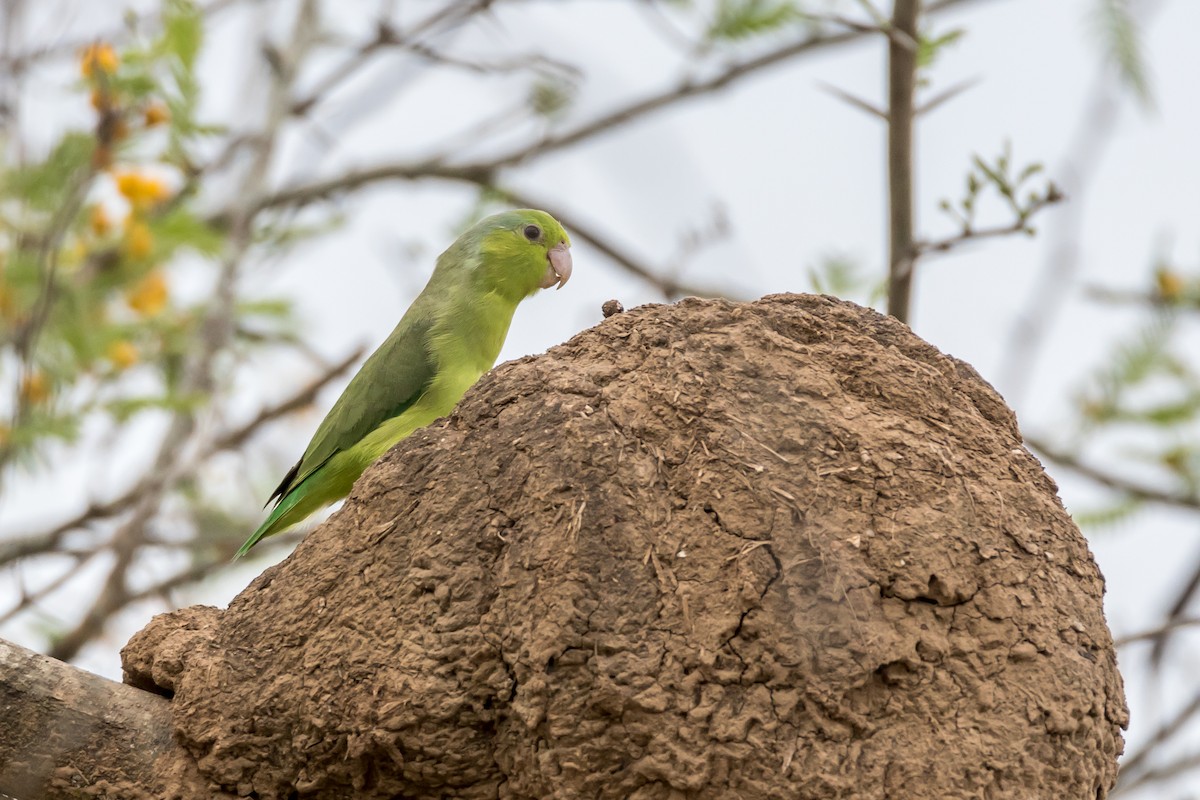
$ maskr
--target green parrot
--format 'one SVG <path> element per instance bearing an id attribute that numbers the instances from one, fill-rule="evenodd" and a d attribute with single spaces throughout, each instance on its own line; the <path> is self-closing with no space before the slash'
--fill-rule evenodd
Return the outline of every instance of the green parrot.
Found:
<path id="1" fill-rule="evenodd" d="M 361 473 L 390 448 L 418 429 L 449 413 L 471 385 L 493 366 L 503 344 L 517 305 L 540 289 L 565 286 L 572 273 L 569 236 L 554 218 L 542 211 L 522 209 L 489 216 L 462 234 L 438 259 L 428 283 L 383 344 L 364 363 L 320 425 L 300 460 L 285 476 L 269 500 L 277 503 L 268 517 L 234 555 L 238 559 L 259 541 L 297 524 L 318 509 L 346 496 Z"/>

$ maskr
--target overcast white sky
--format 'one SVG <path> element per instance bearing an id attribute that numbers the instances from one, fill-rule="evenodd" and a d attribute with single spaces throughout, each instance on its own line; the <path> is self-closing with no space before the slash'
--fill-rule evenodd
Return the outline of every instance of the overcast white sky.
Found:
<path id="1" fill-rule="evenodd" d="M 821 90 L 823 82 L 882 104 L 884 71 L 882 42 L 864 41 L 781 68 L 513 173 L 515 184 L 592 222 L 652 265 L 670 261 L 683 234 L 723 207 L 734 235 L 689 263 L 685 277 L 752 295 L 806 289 L 806 269 L 831 254 L 845 254 L 880 272 L 885 240 L 883 125 Z M 1136 318 L 1084 300 L 1079 286 L 1143 287 L 1155 256 L 1167 256 L 1194 270 L 1200 258 L 1200 47 L 1200 1 L 1164 0 L 1144 40 L 1156 104 L 1149 112 L 1121 99 L 1113 138 L 1094 165 L 1094 185 L 1071 199 L 1083 216 L 1079 281 L 1039 360 L 1026 366 L 1030 390 L 1015 398 L 1001 371 L 1013 328 L 1031 299 L 1066 209 L 1045 214 L 1039 238 L 988 242 L 921 265 L 913 329 L 944 351 L 968 361 L 1013 400 L 1026 433 L 1050 434 L 1069 416 L 1070 394 Z M 960 196 L 971 153 L 993 156 L 1009 140 L 1018 162 L 1041 160 L 1071 190 L 1064 170 L 1098 79 L 1098 42 L 1093 23 L 1097 0 L 988 0 L 939 18 L 938 29 L 961 23 L 968 36 L 942 56 L 932 74 L 935 90 L 969 78 L 979 83 L 920 123 L 917 157 L 920 231 L 930 237 L 954 232 L 936 209 L 939 199 Z M 458 187 L 398 185 L 376 189 L 343 207 L 350 221 L 340 232 L 305 246 L 249 278 L 253 292 L 293 294 L 319 349 L 332 358 L 387 335 L 470 204 L 470 193 Z M 499 53 L 520 44 L 586 67 L 575 113 L 581 119 L 677 79 L 677 55 L 654 33 L 637 3 L 533 2 L 500 9 L 494 26 L 455 45 Z M 507 96 L 468 77 L 431 74 L 392 59 L 361 81 L 366 101 L 382 79 L 396 88 L 370 124 L 339 131 L 335 114 L 325 137 L 308 134 L 289 139 L 279 174 L 314 177 L 431 148 Z M 1108 617 L 1116 635 L 1136 630 L 1156 613 L 1200 552 L 1196 517 L 1150 510 L 1121 529 L 1093 534 L 1092 547 L 1109 582 Z M 599 320 L 600 303 L 614 296 L 627 307 L 659 299 L 652 289 L 615 269 L 584 244 L 576 243 L 574 279 L 562 292 L 541 294 L 519 310 L 501 360 L 544 350 Z M 18 481 L 0 501 L 0 530 L 16 530 L 61 517 L 96 494 L 115 490 L 146 455 L 132 451 L 104 463 L 66 465 L 52 485 Z M 204 57 L 208 112 L 220 119 L 242 119 L 258 97 L 242 88 L 256 52 L 239 38 L 245 18 L 220 21 Z M 1186 676 L 1200 658 L 1200 638 L 1191 637 L 1172 680 L 1152 687 L 1133 651 L 1123 661 L 1134 719 L 1129 746 L 1146 734 L 1170 691 L 1191 691 Z M 86 651 L 80 665 L 117 677 L 117 648 L 159 608 L 146 605 L 125 613 L 119 630 Z M 325 395 L 319 409 L 269 438 L 262 446 L 282 463 L 290 463 L 341 386 Z M 305 379 L 292 364 L 268 365 L 246 389 L 248 412 Z M 87 115 L 68 98 L 34 95 L 29 107 L 51 109 L 27 123 L 36 137 Z M 255 561 L 187 594 L 182 602 L 226 603 L 263 565 Z M 1084 507 L 1100 495 L 1073 476 L 1053 471 L 1068 506 Z M 377 3 L 339 4 L 339 26 L 365 32 Z M 76 1 L 76 31 L 97 30 L 95 16 L 113 11 Z M 33 644 L 39 640 L 30 628 L 9 625 L 0 635 Z M 416 263 L 399 257 L 414 239 L 426 248 Z"/>

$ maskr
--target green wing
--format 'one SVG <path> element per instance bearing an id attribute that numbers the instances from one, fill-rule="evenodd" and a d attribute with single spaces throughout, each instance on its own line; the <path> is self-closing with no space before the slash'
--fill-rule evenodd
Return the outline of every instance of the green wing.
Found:
<path id="1" fill-rule="evenodd" d="M 283 498 L 336 454 L 351 448 L 386 420 L 398 416 L 420 398 L 434 377 L 436 364 L 428 348 L 428 334 L 433 322 L 432 318 L 406 315 L 388 338 L 368 359 L 346 388 L 317 430 L 302 457 L 285 476 L 266 504 Z"/>

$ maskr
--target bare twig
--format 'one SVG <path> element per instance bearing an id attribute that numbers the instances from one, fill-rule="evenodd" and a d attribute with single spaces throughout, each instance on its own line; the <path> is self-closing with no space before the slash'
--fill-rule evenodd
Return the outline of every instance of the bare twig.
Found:
<path id="1" fill-rule="evenodd" d="M 397 34 L 386 20 L 380 20 L 376 27 L 376 35 L 371 39 L 358 46 L 348 58 L 322 78 L 317 84 L 305 97 L 293 101 L 289 110 L 291 114 L 302 117 L 338 87 L 366 66 L 377 52 L 400 41 Z"/>
<path id="2" fill-rule="evenodd" d="M 1147 768 L 1139 773 L 1135 773 L 1132 778 L 1128 778 L 1128 774 L 1123 767 L 1117 785 L 1110 797 L 1120 797 L 1147 784 L 1167 780 L 1200 767 L 1200 752 L 1194 752 L 1169 761 L 1161 766 Z"/>
<path id="3" fill-rule="evenodd" d="M 228 549 L 221 551 L 216 558 L 197 559 L 192 565 L 170 576 L 128 595 L 126 605 L 137 603 L 142 601 L 165 597 L 171 592 L 203 580 L 216 572 L 229 566 L 232 555 L 241 541 L 230 543 Z M 284 550 L 295 546 L 298 541 L 303 538 L 303 533 L 291 532 L 286 534 L 273 536 L 259 543 L 255 549 L 255 554 L 265 556 L 279 550 Z"/>
<path id="4" fill-rule="evenodd" d="M 1086 287 L 1086 292 L 1089 297 L 1101 302 L 1116 304 L 1135 305 L 1149 308 L 1179 310 L 1185 312 L 1200 312 L 1200 307 L 1195 299 L 1184 297 L 1165 296 L 1159 292 L 1153 292 L 1118 289 L 1094 285 Z"/>
<path id="5" fill-rule="evenodd" d="M 1017 219 L 1010 224 L 984 228 L 966 228 L 957 235 L 937 240 L 916 242 L 913 250 L 915 259 L 926 254 L 947 252 L 965 243 L 984 239 L 1003 237 L 1018 234 L 1032 235 L 1035 231 L 1030 224 L 1030 219 L 1043 209 L 1061 202 L 1066 198 L 1052 184 L 1050 190 L 1042 197 L 1024 209 Z"/>
<path id="6" fill-rule="evenodd" d="M 916 116 L 921 116 L 929 113 L 954 98 L 977 85 L 980 81 L 979 77 L 960 82 L 943 91 L 918 107 L 915 111 Z"/>
<path id="7" fill-rule="evenodd" d="M 492 183 L 492 173 L 489 169 L 476 166 L 458 167 L 449 166 L 439 161 L 429 160 L 419 162 L 391 164 L 356 170 L 349 170 L 333 178 L 290 187 L 264 197 L 258 202 L 257 211 L 301 206 L 380 182 L 397 180 L 408 181 L 435 179 L 482 184 Z M 227 214 L 223 213 L 210 218 L 211 223 L 220 226 L 228 225 L 229 219 Z"/>
<path id="8" fill-rule="evenodd" d="M 739 298 L 739 293 L 735 290 L 695 285 L 675 280 L 655 269 L 647 266 L 612 242 L 611 238 L 598 231 L 588 223 L 549 201 L 504 188 L 493 189 L 516 205 L 546 209 L 561 222 L 573 237 L 586 242 L 611 260 L 622 269 L 652 285 L 667 298 L 685 296 Z"/>
<path id="9" fill-rule="evenodd" d="M 1175 715 L 1166 721 L 1149 739 L 1142 743 L 1141 747 L 1123 759 L 1118 780 L 1117 791 L 1127 791 L 1131 784 L 1145 782 L 1137 773 L 1162 744 L 1174 736 L 1200 712 L 1200 693 L 1196 693 L 1189 702 L 1177 711 Z"/>
<path id="10" fill-rule="evenodd" d="M 1051 329 L 1064 309 L 1080 268 L 1080 239 L 1084 218 L 1086 189 L 1095 175 L 1113 135 L 1120 108 L 1106 64 L 1096 77 L 1084 109 L 1066 151 L 1063 163 L 1055 172 L 1062 180 L 1067 193 L 1078 198 L 1061 210 L 1051 228 L 1043 259 L 1028 299 L 1011 328 L 999 373 L 999 384 L 1012 406 L 1020 407 L 1039 355 Z M 1160 2 L 1143 2 L 1136 5 L 1139 24 L 1146 24 L 1164 4 Z"/>
<path id="11" fill-rule="evenodd" d="M 1176 597 L 1165 616 L 1166 620 L 1153 635 L 1154 645 L 1150 654 L 1150 663 L 1157 668 L 1161 662 L 1172 635 L 1182 626 L 1183 616 L 1200 587 L 1200 563 L 1193 568 L 1192 575 L 1181 590 L 1177 592 Z"/>
<path id="12" fill-rule="evenodd" d="M 672 87 L 644 99 L 629 102 L 563 133 L 547 136 L 485 161 L 454 165 L 448 157 L 435 157 L 414 161 L 407 161 L 350 171 L 331 179 L 290 187 L 261 199 L 259 210 L 298 206 L 382 181 L 435 179 L 490 184 L 500 170 L 579 143 L 684 101 L 720 90 L 741 79 L 794 59 L 860 38 L 867 34 L 857 31 L 811 36 L 734 64 L 706 79 L 689 78 Z M 943 8 L 965 3 L 971 0 L 953 0 L 938 5 Z M 227 215 L 223 214 L 212 219 L 214 223 L 228 223 Z"/>
<path id="13" fill-rule="evenodd" d="M 917 57 L 915 50 L 894 37 L 889 39 L 888 122 L 889 262 L 888 291 L 888 313 L 902 322 L 909 321 L 914 263 L 914 190 L 913 161 L 916 75 Z M 919 0 L 895 0 L 890 29 L 916 40 L 920 12 Z"/>
<path id="14" fill-rule="evenodd" d="M 846 103 L 886 122 L 889 120 L 888 113 L 869 102 L 835 86 L 824 82 L 818 82 L 818 86 L 824 91 Z"/>
<path id="15" fill-rule="evenodd" d="M 19 614 L 34 606 L 42 600 L 55 592 L 78 574 L 94 556 L 98 554 L 99 550 L 91 550 L 90 552 L 74 554 L 76 561 L 46 584 L 33 592 L 22 592 L 21 596 L 7 611 L 0 615 L 0 625 L 4 624 Z"/>
<path id="16" fill-rule="evenodd" d="M 65 535 L 100 521 L 114 517 L 130 509 L 146 495 L 161 492 L 164 475 L 152 473 L 112 501 L 92 504 L 82 512 L 46 531 L 27 535 L 0 543 L 0 566 L 31 556 L 57 551 Z M 198 459 L 202 461 L 220 452 L 238 448 L 266 424 L 312 403 L 321 390 L 359 361 L 364 351 L 361 347 L 329 367 L 323 374 L 283 401 L 263 409 L 251 420 L 238 427 L 216 437 L 208 448 Z"/>
<path id="17" fill-rule="evenodd" d="M 1102 485 L 1141 500 L 1193 510 L 1200 510 L 1200 497 L 1193 493 L 1164 491 L 1155 487 L 1110 474 L 1096 467 L 1083 463 L 1075 455 L 1061 451 L 1045 441 L 1027 438 L 1027 444 L 1043 456 L 1056 464 Z"/>
<path id="18" fill-rule="evenodd" d="M 716 92 L 744 78 L 783 63 L 861 38 L 867 34 L 861 31 L 849 31 L 840 33 L 814 35 L 769 51 L 758 56 L 730 65 L 715 75 L 706 79 L 687 78 L 671 88 L 641 100 L 630 102 L 563 133 L 542 138 L 495 159 L 485 166 L 491 170 L 516 165 L 536 157 L 540 157 L 579 143 L 686 100 Z"/>
<path id="19" fill-rule="evenodd" d="M 20 73 L 41 61 L 76 57 L 79 52 L 98 40 L 121 46 L 129 41 L 134 30 L 140 30 L 150 33 L 157 33 L 161 25 L 161 14 L 155 5 L 155 11 L 141 14 L 128 10 L 121 27 L 80 39 L 61 39 L 50 44 L 39 46 L 13 53 L 0 53 L 0 72 Z M 199 6 L 199 13 L 210 21 L 226 10 L 246 0 L 214 0 Z"/>
<path id="20" fill-rule="evenodd" d="M 1166 622 L 1153 628 L 1118 638 L 1114 643 L 1116 647 L 1122 648 L 1132 644 L 1148 641 L 1160 641 L 1164 635 L 1185 628 L 1200 626 L 1200 618 L 1194 617 L 1172 617 Z"/>
<path id="21" fill-rule="evenodd" d="M 266 423 L 307 406 L 311 404 L 322 389 L 339 376 L 344 373 L 361 359 L 366 349 L 360 347 L 329 367 L 323 374 L 285 400 L 272 406 L 263 409 L 251 420 L 238 427 L 219 436 L 214 441 L 209 452 L 213 455 L 217 452 L 237 449 Z"/>
<path id="22" fill-rule="evenodd" d="M 195 353 L 186 366 L 180 384 L 182 395 L 209 396 L 216 384 L 215 363 L 233 337 L 235 286 L 242 261 L 253 243 L 253 227 L 260 194 L 270 169 L 282 123 L 289 115 L 288 94 L 302 56 L 316 41 L 319 25 L 317 0 L 305 0 L 299 7 L 288 46 L 284 52 L 269 50 L 264 53 L 271 62 L 271 80 L 262 132 L 255 143 L 253 160 L 246 171 L 230 217 L 230 229 L 213 298 L 201 327 Z M 162 500 L 187 473 L 188 464 L 177 457 L 197 428 L 196 412 L 189 408 L 175 413 L 163 438 L 151 473 L 163 476 L 152 492 L 146 492 L 133 506 L 132 515 L 119 527 L 109 544 L 115 559 L 96 598 L 77 625 L 54 643 L 49 654 L 64 661 L 73 658 L 82 647 L 101 633 L 110 617 L 131 601 L 128 573 L 147 537 L 146 528 L 156 515 Z"/>

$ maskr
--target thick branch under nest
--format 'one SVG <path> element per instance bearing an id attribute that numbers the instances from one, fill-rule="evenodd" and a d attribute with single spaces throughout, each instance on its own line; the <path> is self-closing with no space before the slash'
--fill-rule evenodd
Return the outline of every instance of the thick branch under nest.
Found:
<path id="1" fill-rule="evenodd" d="M 343 509 L 223 610 L 196 608 L 157 617 L 124 651 L 127 681 L 170 696 L 181 776 L 197 768 L 207 784 L 169 787 L 180 798 L 232 794 L 271 798 L 849 798 L 1104 797 L 1113 783 L 1127 715 L 1102 605 L 1103 578 L 1037 461 L 1024 449 L 1012 413 L 971 367 L 941 354 L 894 320 L 826 297 L 782 295 L 747 304 L 691 300 L 618 314 L 545 355 L 505 364 L 481 380 L 450 417 L 402 442 L 363 477 Z"/>

